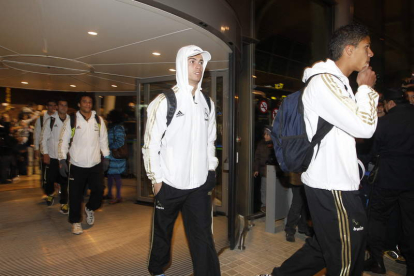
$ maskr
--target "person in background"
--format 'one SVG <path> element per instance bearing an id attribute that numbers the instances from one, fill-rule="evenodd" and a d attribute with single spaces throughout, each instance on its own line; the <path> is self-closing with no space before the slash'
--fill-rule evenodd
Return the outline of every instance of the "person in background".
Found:
<path id="1" fill-rule="evenodd" d="M 266 165 L 271 164 L 269 163 L 274 163 L 275 157 L 272 140 L 270 135 L 271 133 L 271 126 L 265 126 L 263 132 L 263 138 L 258 144 L 255 152 L 254 165 L 253 163 L 254 175 L 252 176 L 256 177 L 261 176 L 261 189 L 260 187 L 261 195 L 261 210 L 263 213 L 266 212 Z"/>
<path id="2" fill-rule="evenodd" d="M 103 198 L 111 200 L 108 203 L 113 204 L 122 202 L 121 192 L 122 182 L 121 174 L 126 171 L 126 159 L 118 159 L 114 158 L 111 151 L 109 158 L 110 159 L 109 168 L 107 174 L 108 184 L 108 188 L 107 195 Z M 108 136 L 109 149 L 111 150 L 121 148 L 126 142 L 126 137 L 125 130 L 122 124 L 124 116 L 121 112 L 116 110 L 111 110 L 107 117 L 109 125 Z M 116 197 L 114 200 L 112 193 L 112 188 L 115 181 L 116 187 Z"/>

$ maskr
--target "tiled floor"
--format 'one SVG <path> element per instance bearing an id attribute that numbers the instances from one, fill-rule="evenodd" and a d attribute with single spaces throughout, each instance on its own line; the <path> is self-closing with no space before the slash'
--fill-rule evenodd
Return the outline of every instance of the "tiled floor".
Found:
<path id="1" fill-rule="evenodd" d="M 152 207 L 134 204 L 135 198 L 135 188 L 132 182 L 125 181 L 123 192 L 124 203 L 113 205 L 104 204 L 102 209 L 96 213 L 96 223 L 92 228 L 83 223 L 84 234 L 77 236 L 71 234 L 67 216 L 58 213 L 59 203 L 48 209 L 40 198 L 41 193 L 37 176 L 21 178 L 13 184 L 0 185 L 0 275 L 147 275 L 146 264 L 149 249 Z M 268 273 L 301 247 L 305 237 L 297 234 L 295 243 L 285 242 L 282 222 L 277 222 L 278 234 L 272 234 L 264 232 L 264 218 L 255 221 L 255 225 L 247 234 L 244 251 L 227 249 L 220 255 L 220 259 L 223 276 L 247 275 L 252 276 L 259 273 Z M 182 223 L 179 218 L 175 228 L 173 248 L 173 260 L 171 266 L 167 272 L 169 276 L 182 276 L 191 275 L 192 268 Z M 227 222 L 225 217 L 214 217 L 214 228 L 217 251 L 227 246 Z M 386 260 L 387 275 L 405 275 L 405 267 Z"/>

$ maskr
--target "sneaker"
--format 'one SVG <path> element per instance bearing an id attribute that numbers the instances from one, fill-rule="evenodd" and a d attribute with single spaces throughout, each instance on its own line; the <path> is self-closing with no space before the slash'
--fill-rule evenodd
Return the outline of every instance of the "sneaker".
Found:
<path id="1" fill-rule="evenodd" d="M 46 202 L 49 207 L 53 205 L 54 201 L 54 196 L 52 195 L 48 196 L 47 197 Z"/>
<path id="2" fill-rule="evenodd" d="M 93 225 L 94 223 L 94 212 L 93 210 L 89 210 L 85 205 L 86 221 L 88 225 Z"/>
<path id="3" fill-rule="evenodd" d="M 113 199 L 113 196 L 107 195 L 106 195 L 102 198 L 105 200 L 109 200 Z"/>
<path id="4" fill-rule="evenodd" d="M 60 213 L 67 215 L 68 213 L 68 204 L 61 204 Z"/>
<path id="5" fill-rule="evenodd" d="M 364 262 L 364 271 L 370 271 L 379 274 L 386 274 L 386 271 L 383 260 L 381 258 L 380 262 L 375 261 L 373 258 L 370 258 Z"/>
<path id="6" fill-rule="evenodd" d="M 83 233 L 83 229 L 82 228 L 81 223 L 73 223 L 72 226 L 72 233 L 76 235 L 79 235 Z"/>
<path id="7" fill-rule="evenodd" d="M 295 242 L 295 235 L 293 234 L 286 233 L 286 241 L 291 242 Z"/>
<path id="8" fill-rule="evenodd" d="M 395 250 L 389 250 L 384 252 L 384 256 L 398 263 L 402 264 L 406 264 L 406 261 L 404 257 L 399 254 L 399 251 Z"/>
<path id="9" fill-rule="evenodd" d="M 266 206 L 262 206 L 260 209 L 260 210 L 262 213 L 266 213 Z"/>

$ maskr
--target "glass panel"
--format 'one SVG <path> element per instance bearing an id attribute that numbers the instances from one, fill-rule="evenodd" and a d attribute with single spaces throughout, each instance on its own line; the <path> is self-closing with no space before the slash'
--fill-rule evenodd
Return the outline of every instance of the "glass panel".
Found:
<path id="1" fill-rule="evenodd" d="M 216 155 L 219 161 L 219 164 L 216 170 L 216 176 L 217 182 L 215 190 L 215 202 L 214 200 L 216 206 L 222 206 L 223 194 L 222 170 L 223 158 L 223 99 L 223 89 L 224 85 L 222 76 L 216 78 L 216 100 L 215 104 L 216 118 L 217 131 L 216 148 Z"/>

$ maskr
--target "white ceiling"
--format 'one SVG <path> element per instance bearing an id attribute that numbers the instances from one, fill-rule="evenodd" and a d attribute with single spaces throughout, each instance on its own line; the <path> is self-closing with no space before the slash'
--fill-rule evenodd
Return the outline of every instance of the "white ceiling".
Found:
<path id="1" fill-rule="evenodd" d="M 144 79 L 175 74 L 168 69 L 175 68 L 175 56 L 180 47 L 194 43 L 212 54 L 212 60 L 208 65 L 207 70 L 227 70 L 230 49 L 219 39 L 200 27 L 176 16 L 132 0 L 0 0 L 0 86 L 7 87 L 40 90 L 67 91 L 135 91 L 135 79 Z M 88 35 L 89 31 L 98 32 L 96 36 Z M 151 52 L 160 52 L 161 56 L 154 56 Z M 20 82 L 29 82 L 25 85 Z"/>

